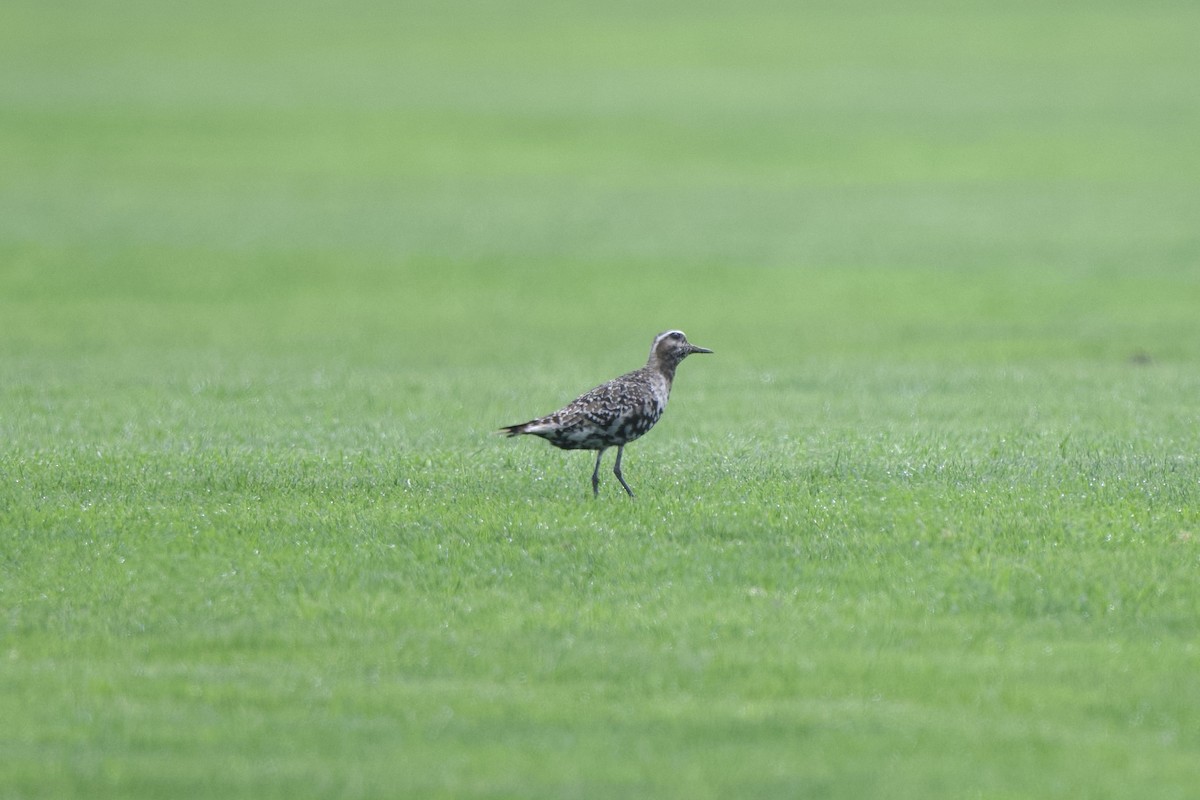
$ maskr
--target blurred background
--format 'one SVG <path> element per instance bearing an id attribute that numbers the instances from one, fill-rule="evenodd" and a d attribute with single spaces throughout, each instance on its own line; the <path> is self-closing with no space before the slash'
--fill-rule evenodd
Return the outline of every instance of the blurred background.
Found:
<path id="1" fill-rule="evenodd" d="M 719 2 L 656 3 L 498 2 L 12 2 L 0 27 L 0 348 L 12 372 L 31 377 L 48 359 L 102 354 L 105 376 L 152 357 L 166 374 L 262 368 L 264 362 L 399 368 L 543 369 L 565 387 L 639 364 L 653 334 L 675 326 L 722 354 L 731 380 L 820 359 L 932 363 L 1193 362 L 1200 353 L 1193 320 L 1200 303 L 1200 97 L 1200 7 L 1182 2 Z"/>

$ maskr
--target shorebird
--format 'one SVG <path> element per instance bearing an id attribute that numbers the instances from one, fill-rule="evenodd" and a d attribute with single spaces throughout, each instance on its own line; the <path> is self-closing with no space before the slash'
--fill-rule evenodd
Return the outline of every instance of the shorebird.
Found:
<path id="1" fill-rule="evenodd" d="M 648 432 L 660 418 L 667 404 L 676 369 L 682 360 L 693 353 L 710 353 L 714 351 L 690 344 L 682 330 L 669 330 L 655 337 L 645 366 L 594 388 L 554 413 L 523 423 L 504 427 L 498 431 L 512 437 L 524 434 L 536 435 L 563 449 L 597 450 L 597 455 L 591 480 L 594 496 L 598 496 L 600 463 L 605 450 L 616 445 L 617 454 L 613 472 L 630 498 L 635 495 L 622 475 L 621 466 L 624 446 Z"/>

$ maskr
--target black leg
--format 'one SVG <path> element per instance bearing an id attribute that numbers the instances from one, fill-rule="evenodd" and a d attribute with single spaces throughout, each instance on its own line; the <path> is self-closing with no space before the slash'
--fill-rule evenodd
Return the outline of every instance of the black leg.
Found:
<path id="1" fill-rule="evenodd" d="M 605 448 L 601 448 L 597 453 L 594 471 L 593 472 L 592 479 L 593 493 L 594 497 L 598 497 L 599 475 L 598 475 L 601 459 Z"/>
<path id="2" fill-rule="evenodd" d="M 625 490 L 631 498 L 634 497 L 634 494 L 629 486 L 624 479 L 621 470 L 621 462 L 623 454 L 623 445 L 618 445 L 618 451 L 613 471 L 616 476 Z"/>

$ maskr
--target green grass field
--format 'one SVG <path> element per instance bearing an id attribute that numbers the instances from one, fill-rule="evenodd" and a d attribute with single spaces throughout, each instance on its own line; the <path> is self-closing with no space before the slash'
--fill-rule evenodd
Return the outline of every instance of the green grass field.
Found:
<path id="1" fill-rule="evenodd" d="M 1200 7 L 1187 2 L 791 3 L 48 3 L 8 0 L 0 41 L 0 798 L 1192 798 L 1200 781 L 1200 354 Z M 664 421 L 625 452 L 632 503 L 607 471 L 599 500 L 590 498 L 591 455 L 494 435 L 642 362 L 653 335 L 674 326 L 717 353 L 682 364 Z"/>

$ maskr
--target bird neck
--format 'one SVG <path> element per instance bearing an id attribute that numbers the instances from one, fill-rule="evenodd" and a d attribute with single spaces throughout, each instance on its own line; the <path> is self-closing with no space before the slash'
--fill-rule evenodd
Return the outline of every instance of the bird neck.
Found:
<path id="1" fill-rule="evenodd" d="M 663 377 L 669 388 L 673 380 L 678 362 L 667 359 L 659 358 L 657 354 L 652 354 L 647 363 L 646 369 Z"/>

